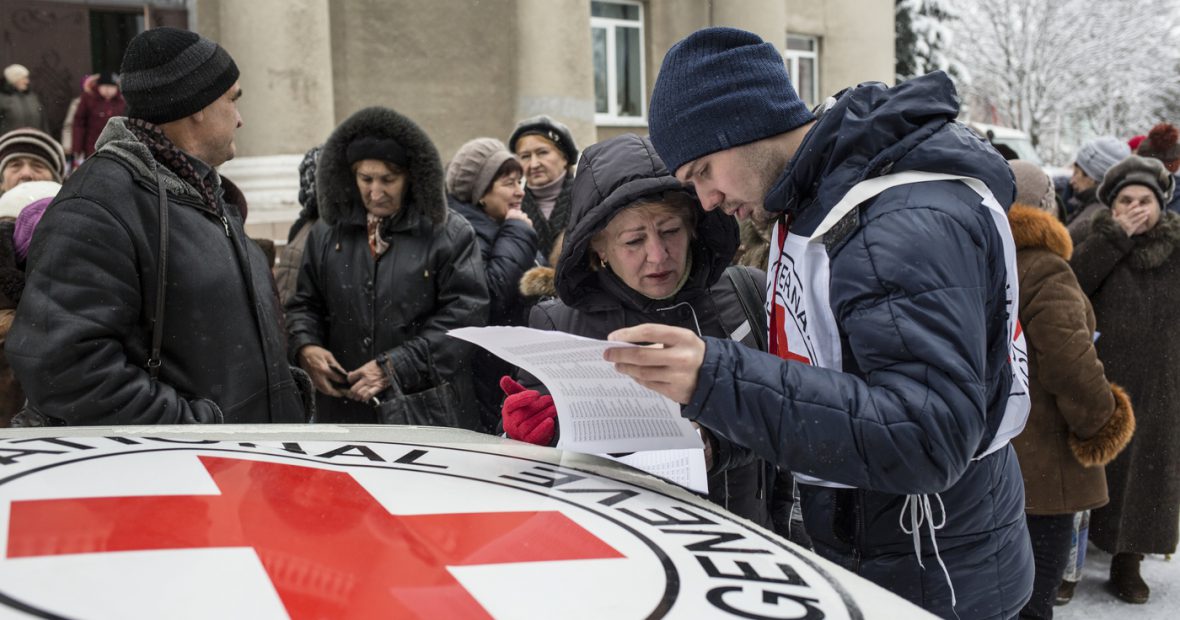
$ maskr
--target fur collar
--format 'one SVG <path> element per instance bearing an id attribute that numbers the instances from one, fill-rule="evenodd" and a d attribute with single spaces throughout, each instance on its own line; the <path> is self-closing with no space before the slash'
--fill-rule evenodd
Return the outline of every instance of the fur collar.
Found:
<path id="1" fill-rule="evenodd" d="M 108 122 L 98 139 L 96 145 L 97 152 L 110 156 L 127 164 L 151 187 L 155 187 L 155 179 L 158 171 L 167 191 L 177 196 L 189 196 L 199 201 L 203 200 L 198 191 L 165 166 L 159 164 L 154 158 L 150 150 L 127 126 L 127 117 L 113 117 Z M 219 190 L 221 180 L 220 175 L 215 173 L 212 177 L 215 192 Z"/>
<path id="2" fill-rule="evenodd" d="M 346 153 L 348 145 L 355 139 L 362 136 L 394 139 L 409 153 L 409 194 L 400 212 L 390 219 L 390 228 L 396 230 L 416 228 L 420 223 L 438 225 L 446 221 L 448 211 L 444 188 L 444 174 L 438 151 L 426 133 L 414 122 L 391 109 L 380 107 L 370 107 L 358 111 L 339 125 L 323 145 L 316 173 L 316 198 L 320 216 L 329 226 L 339 223 L 366 226 L 366 213 Z"/>
<path id="3" fill-rule="evenodd" d="M 1046 249 L 1068 261 L 1072 257 L 1073 245 L 1067 229 L 1051 214 L 1035 207 L 1015 202 L 1009 210 L 1008 217 L 1017 250 L 1036 248 Z"/>
<path id="4" fill-rule="evenodd" d="M 1160 266 L 1171 257 L 1174 251 L 1180 244 L 1180 214 L 1165 210 L 1156 226 L 1145 233 L 1131 238 L 1132 246 L 1129 256 L 1130 267 L 1139 270 L 1150 270 Z M 1091 223 L 1092 234 L 1101 234 L 1113 240 L 1127 239 L 1125 233 L 1113 219 L 1111 209 L 1104 209 L 1095 216 Z"/>
<path id="5" fill-rule="evenodd" d="M 554 279 L 555 270 L 551 267 L 538 266 L 530 269 L 524 273 L 519 283 L 519 290 L 524 297 L 547 298 L 556 297 L 556 289 Z"/>

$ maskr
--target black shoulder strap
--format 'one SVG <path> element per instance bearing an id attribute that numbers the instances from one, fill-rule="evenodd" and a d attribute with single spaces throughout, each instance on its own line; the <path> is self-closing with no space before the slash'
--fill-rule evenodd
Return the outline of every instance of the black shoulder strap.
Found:
<path id="1" fill-rule="evenodd" d="M 161 354 L 167 279 L 167 257 L 169 232 L 168 217 L 168 206 L 166 193 L 161 176 L 157 173 L 157 179 L 159 203 L 159 243 L 157 273 L 157 286 L 154 318 L 152 324 L 152 340 L 150 356 L 147 362 L 147 366 L 153 385 L 158 378 L 161 365 Z"/>
<path id="2" fill-rule="evenodd" d="M 749 270 L 739 265 L 731 265 L 723 272 L 730 280 L 734 287 L 738 301 L 749 323 L 752 334 L 759 350 L 768 352 L 768 336 L 766 324 L 766 314 L 763 303 L 763 297 L 753 276 Z"/>

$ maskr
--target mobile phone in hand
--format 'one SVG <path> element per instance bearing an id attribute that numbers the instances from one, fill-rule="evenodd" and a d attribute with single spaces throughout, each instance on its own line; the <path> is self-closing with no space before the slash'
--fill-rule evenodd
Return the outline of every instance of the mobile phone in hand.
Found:
<path id="1" fill-rule="evenodd" d="M 339 391 L 346 392 L 351 389 L 351 385 L 347 380 L 347 374 L 341 368 L 331 368 L 332 373 L 329 377 L 329 382 L 333 388 Z"/>

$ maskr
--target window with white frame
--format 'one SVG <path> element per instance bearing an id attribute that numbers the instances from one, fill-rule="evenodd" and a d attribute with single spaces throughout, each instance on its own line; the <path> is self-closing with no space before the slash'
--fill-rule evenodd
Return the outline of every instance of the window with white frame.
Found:
<path id="1" fill-rule="evenodd" d="M 643 21 L 643 7 L 641 3 L 621 0 L 592 0 L 591 5 L 591 19 L 596 122 L 602 124 L 642 125 L 645 121 L 645 75 Z"/>
<path id="2" fill-rule="evenodd" d="M 808 107 L 814 107 L 819 101 L 819 78 L 818 74 L 819 66 L 819 38 L 812 36 L 787 33 L 787 45 L 784 54 L 788 72 L 796 90 Z"/>

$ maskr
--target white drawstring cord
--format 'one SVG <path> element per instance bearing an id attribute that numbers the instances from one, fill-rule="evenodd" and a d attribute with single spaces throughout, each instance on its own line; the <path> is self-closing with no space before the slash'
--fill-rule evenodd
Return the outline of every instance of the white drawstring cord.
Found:
<path id="1" fill-rule="evenodd" d="M 903 532 L 912 535 L 914 549 L 920 569 L 926 570 L 922 560 L 920 533 L 921 526 L 926 523 L 936 558 L 941 568 L 951 593 L 952 610 L 957 618 L 957 611 L 953 610 L 957 603 L 956 594 L 947 568 L 940 555 L 934 533 L 945 526 L 947 518 L 945 506 L 939 494 L 935 493 L 934 497 L 938 501 L 942 515 L 942 522 L 935 524 L 931 501 L 928 495 L 907 495 L 899 515 L 899 526 Z M 905 516 L 908 508 L 910 525 L 907 529 Z"/>
<path id="2" fill-rule="evenodd" d="M 699 337 L 704 337 L 694 308 L 689 302 L 685 301 L 663 308 L 657 308 L 656 312 L 665 312 L 670 311 L 681 306 L 687 306 L 692 316 L 696 328 L 696 332 Z"/>

